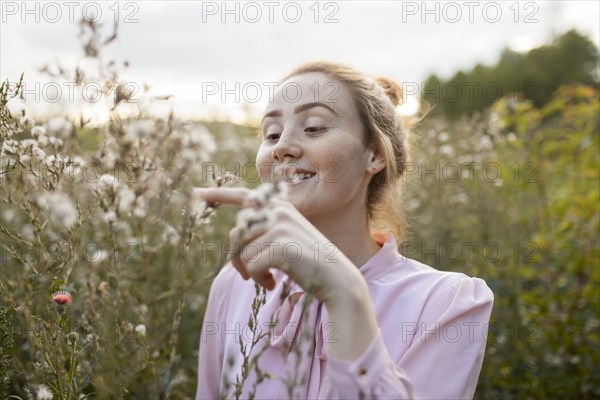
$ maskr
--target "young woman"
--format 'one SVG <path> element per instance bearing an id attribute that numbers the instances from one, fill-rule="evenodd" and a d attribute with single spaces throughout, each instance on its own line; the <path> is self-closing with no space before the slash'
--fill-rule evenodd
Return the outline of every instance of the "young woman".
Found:
<path id="1" fill-rule="evenodd" d="M 397 195 L 408 158 L 407 133 L 396 110 L 402 94 L 397 84 L 384 78 L 372 79 L 347 66 L 328 62 L 314 62 L 299 67 L 285 78 L 268 106 L 262 122 L 263 139 L 255 160 L 263 183 L 279 178 L 287 182 L 287 199 L 271 198 L 266 207 L 258 207 L 247 189 L 217 188 L 196 190 L 196 196 L 209 202 L 236 204 L 257 214 L 249 229 L 234 227 L 229 238 L 242 252 L 220 271 L 211 288 L 200 342 L 197 398 L 242 398 L 279 399 L 288 397 L 313 399 L 402 398 L 452 399 L 473 397 L 483 359 L 488 324 L 494 296 L 483 280 L 458 273 L 440 271 L 399 254 L 402 222 Z M 256 283 L 268 290 L 257 317 L 252 320 L 253 302 L 257 294 Z M 258 327 L 260 340 L 252 346 Z"/>

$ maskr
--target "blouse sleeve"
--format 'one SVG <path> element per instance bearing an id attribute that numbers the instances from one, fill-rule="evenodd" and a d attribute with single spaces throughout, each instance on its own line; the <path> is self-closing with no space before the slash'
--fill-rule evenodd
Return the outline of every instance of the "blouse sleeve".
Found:
<path id="1" fill-rule="evenodd" d="M 221 375 L 224 355 L 224 344 L 221 333 L 225 323 L 225 319 L 229 302 L 231 285 L 235 271 L 232 266 L 225 266 L 216 277 L 211 287 L 202 327 L 199 348 L 198 373 L 196 399 L 215 399 L 219 398 Z"/>
<path id="2" fill-rule="evenodd" d="M 473 397 L 482 365 L 486 341 L 488 324 L 493 304 L 493 294 L 482 279 L 464 277 L 426 305 L 419 321 L 399 321 L 395 328 L 397 332 L 389 336 L 402 340 L 407 326 L 414 327 L 414 334 L 409 348 L 399 360 L 392 360 L 383 340 L 380 332 L 364 353 L 354 361 L 339 360 L 327 355 L 328 398 L 360 398 L 385 399 L 389 398 L 456 399 L 469 399 Z"/>

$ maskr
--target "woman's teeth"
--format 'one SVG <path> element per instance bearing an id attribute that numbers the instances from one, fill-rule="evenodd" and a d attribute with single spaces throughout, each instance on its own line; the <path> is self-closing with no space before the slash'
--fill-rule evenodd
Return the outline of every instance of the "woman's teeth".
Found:
<path id="1" fill-rule="evenodd" d="M 290 181 L 292 183 L 296 183 L 306 179 L 308 179 L 314 176 L 316 174 L 312 173 L 295 173 L 291 176 Z"/>

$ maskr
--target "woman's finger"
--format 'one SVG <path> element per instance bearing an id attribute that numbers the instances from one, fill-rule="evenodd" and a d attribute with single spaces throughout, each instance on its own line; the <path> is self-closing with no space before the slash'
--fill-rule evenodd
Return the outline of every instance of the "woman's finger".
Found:
<path id="1" fill-rule="evenodd" d="M 235 227 L 229 233 L 230 245 L 233 249 L 234 255 L 232 258 L 232 264 L 241 274 L 244 279 L 249 279 L 250 277 L 242 260 L 240 257 L 246 246 L 254 241 L 266 232 L 269 226 L 267 217 L 263 222 L 259 222 L 252 224 L 249 228 Z M 257 219 L 258 222 L 263 220 Z"/>
<path id="2" fill-rule="evenodd" d="M 250 192 L 250 190 L 246 188 L 211 187 L 213 188 L 193 188 L 193 196 L 198 199 L 206 201 L 208 203 L 221 203 L 242 206 L 246 198 Z"/>
<path id="3" fill-rule="evenodd" d="M 258 242 L 254 242 L 253 246 L 247 246 L 241 257 L 242 261 L 244 264 L 249 275 L 259 284 L 269 290 L 273 289 L 275 285 L 275 280 L 272 273 L 270 271 L 270 245 Z"/>
<path id="4" fill-rule="evenodd" d="M 231 260 L 232 264 L 238 271 L 242 276 L 246 280 L 250 279 L 250 276 L 247 272 L 245 267 L 240 258 L 242 246 L 241 237 L 241 229 L 235 226 L 230 232 L 229 236 L 230 238 L 229 244 L 230 248 L 229 251 L 233 253 L 232 259 Z"/>

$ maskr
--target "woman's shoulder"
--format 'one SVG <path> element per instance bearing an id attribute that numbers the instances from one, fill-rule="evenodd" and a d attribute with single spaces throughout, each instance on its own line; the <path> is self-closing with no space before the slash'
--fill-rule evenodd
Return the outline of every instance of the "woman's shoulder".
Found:
<path id="1" fill-rule="evenodd" d="M 381 283 L 402 280 L 407 280 L 414 284 L 444 288 L 448 288 L 459 283 L 470 284 L 477 286 L 487 286 L 484 280 L 476 277 L 471 277 L 462 272 L 446 271 L 411 258 L 401 253 L 394 237 L 392 236 L 386 236 L 384 241 L 380 239 L 382 247 L 378 253 L 360 269 L 366 277 L 367 281 L 375 280 Z"/>
<path id="2" fill-rule="evenodd" d="M 449 297 L 460 296 L 461 301 L 472 301 L 473 303 L 492 302 L 494 297 L 493 293 L 484 280 L 478 277 L 473 277 L 462 272 L 446 271 L 408 257 L 400 253 L 392 240 L 392 245 L 386 251 L 390 254 L 381 258 L 387 265 L 379 265 L 379 269 L 383 269 L 387 272 L 380 275 L 374 284 L 381 287 L 388 287 L 390 291 L 396 292 L 400 291 L 412 297 L 416 296 L 431 300 L 441 297 Z"/>
<path id="3" fill-rule="evenodd" d="M 398 260 L 397 271 L 402 275 L 421 283 L 425 285 L 435 286 L 442 290 L 446 290 L 455 289 L 459 287 L 466 288 L 468 287 L 475 291 L 481 291 L 493 296 L 493 294 L 484 280 L 478 277 L 470 276 L 463 272 L 446 271 L 413 259 L 400 255 Z"/>

